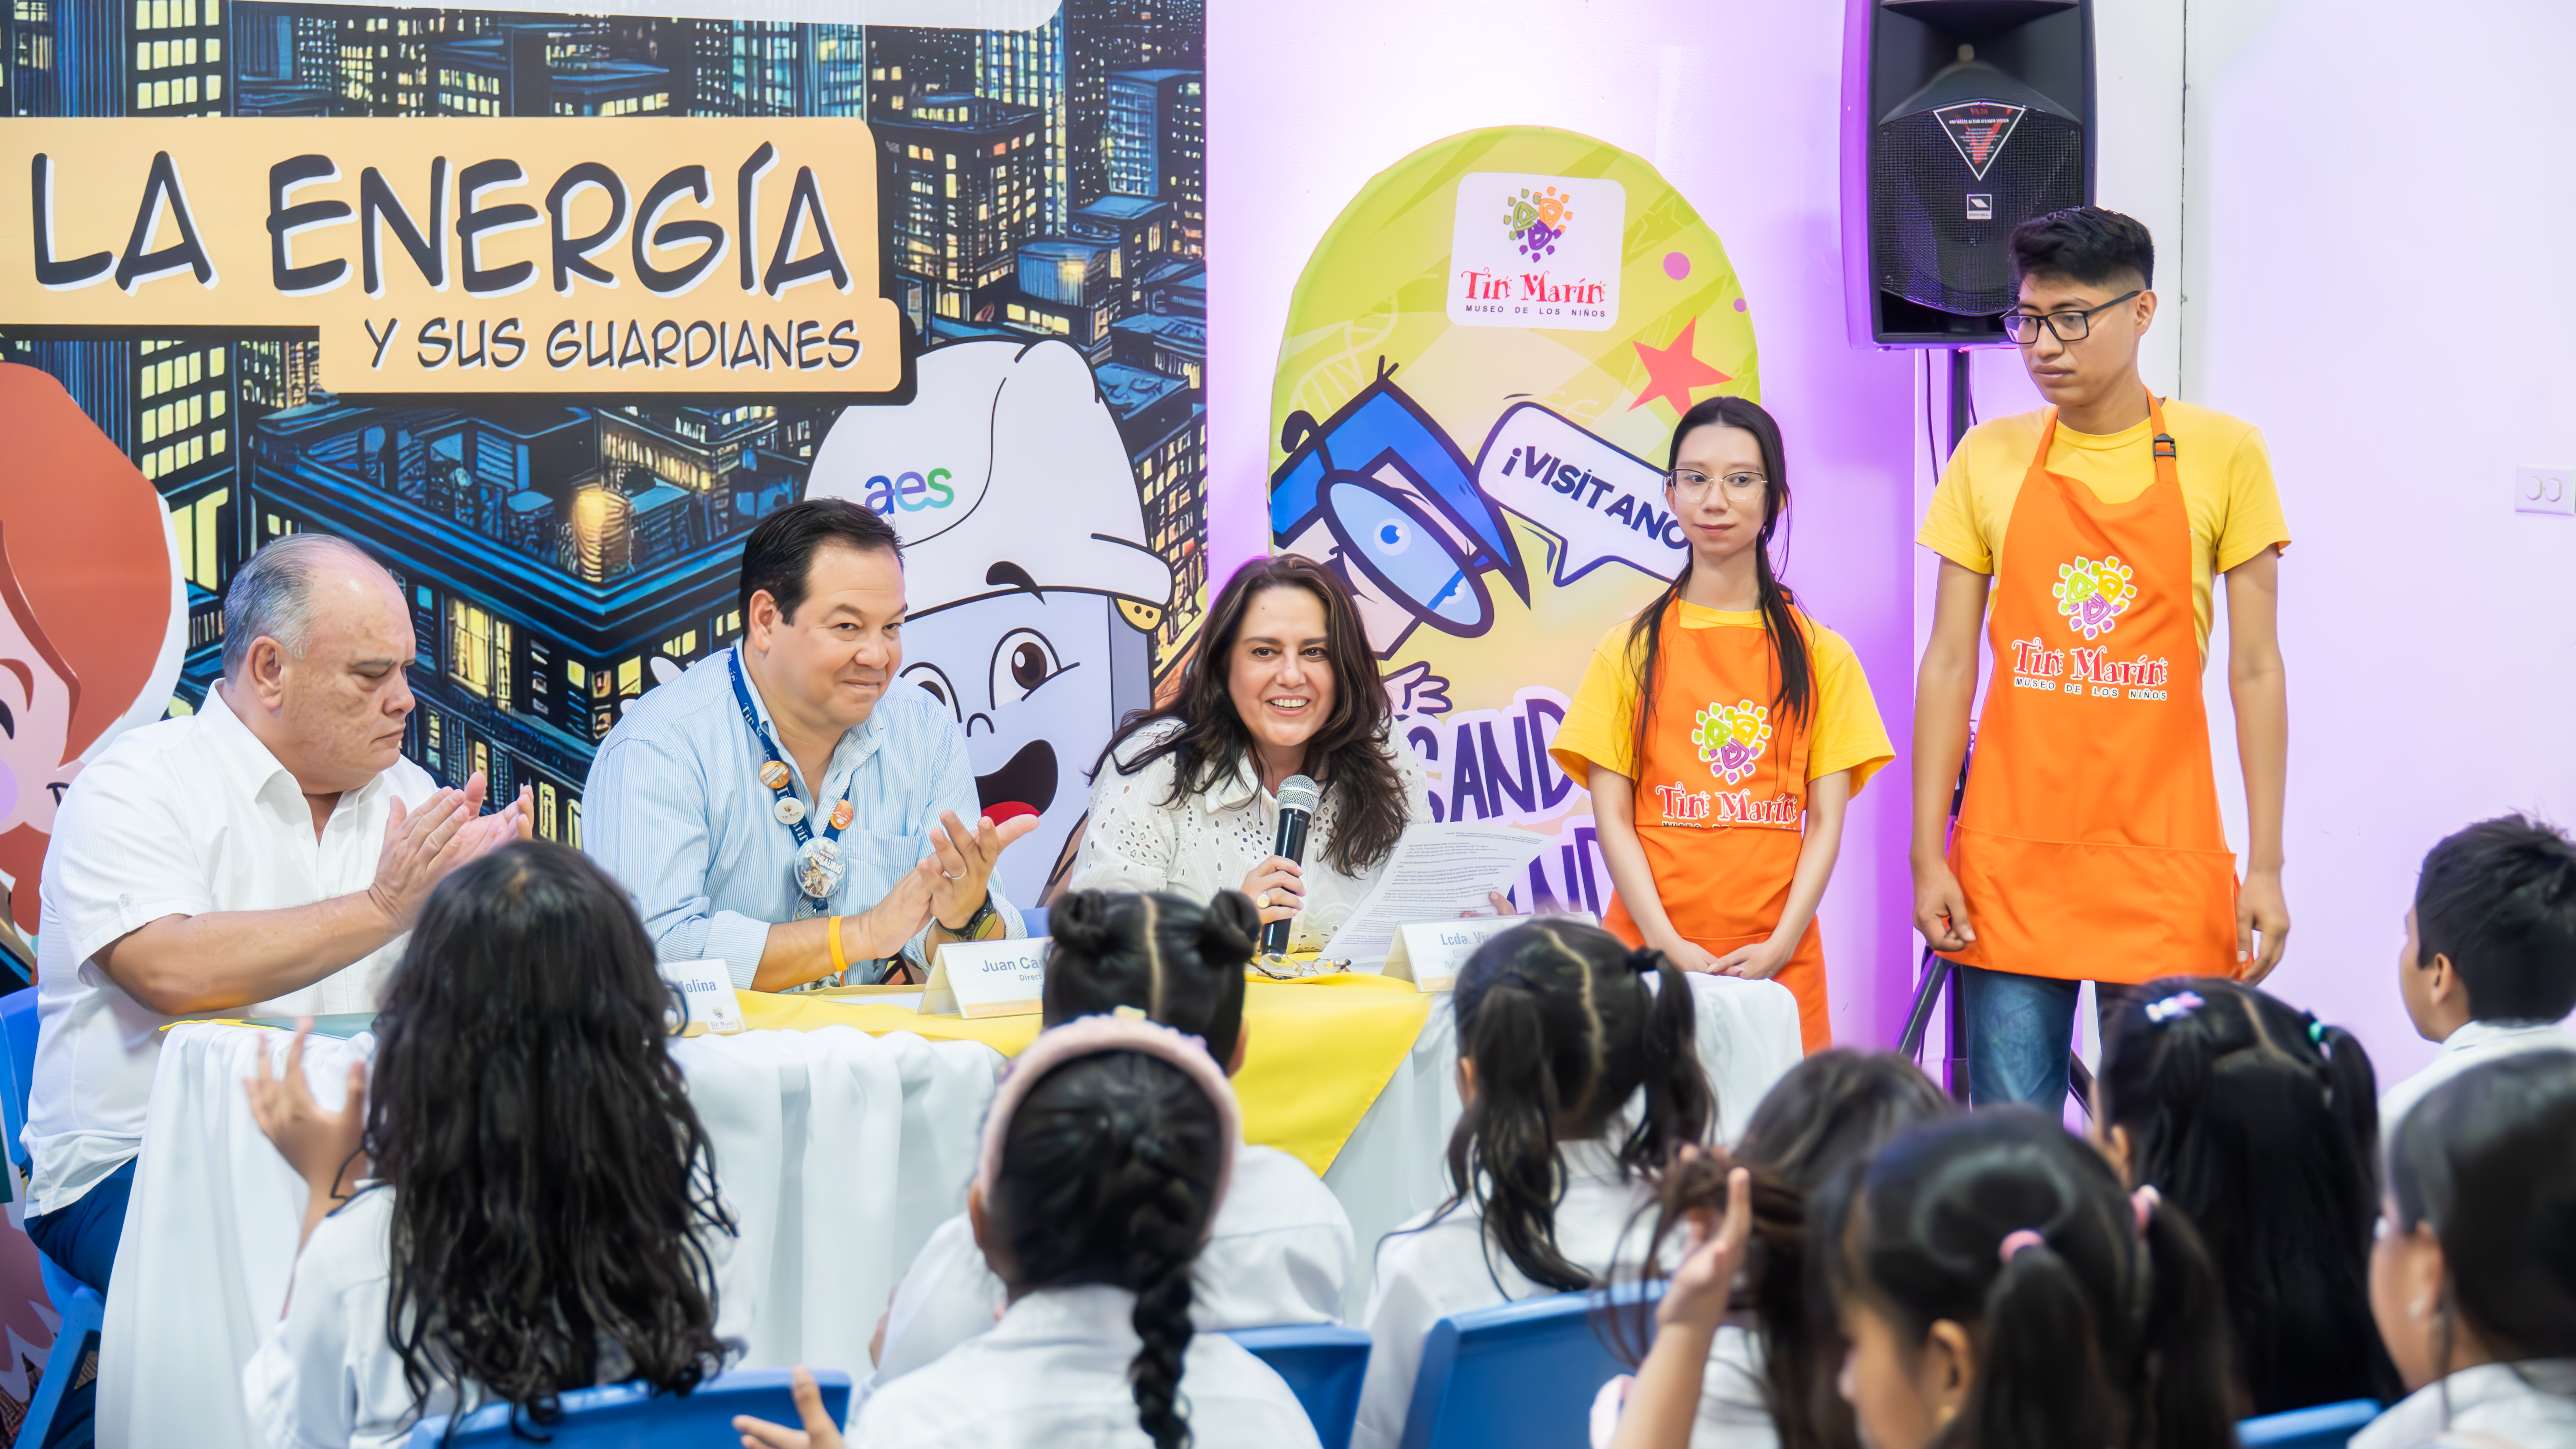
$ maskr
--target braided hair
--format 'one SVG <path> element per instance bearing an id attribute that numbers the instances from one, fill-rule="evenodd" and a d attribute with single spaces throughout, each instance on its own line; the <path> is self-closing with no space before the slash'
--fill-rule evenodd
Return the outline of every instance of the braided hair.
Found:
<path id="1" fill-rule="evenodd" d="M 1838 1302 L 1864 1305 L 1891 1324 L 1903 1344 L 1922 1344 L 1939 1321 L 1959 1324 L 1972 1336 L 1974 1375 L 1963 1407 L 1938 1440 L 1944 1449 L 2202 1449 L 2236 1442 L 2227 1362 L 2229 1330 L 2218 1280 L 2190 1222 L 2149 1195 L 2130 1198 L 2103 1156 L 2030 1107 L 2005 1106 L 1912 1130 L 1836 1179 L 1818 1214 L 1826 1283 Z"/>
<path id="2" fill-rule="evenodd" d="M 1714 1094 L 1695 1049 L 1696 1006 L 1681 973 L 1658 951 L 1632 951 L 1608 931 L 1564 920 L 1539 920 L 1503 932 L 1482 943 L 1459 973 L 1452 1000 L 1462 1054 L 1474 1067 L 1476 1088 L 1448 1142 L 1447 1162 L 1453 1193 L 1442 1213 L 1473 1199 L 1492 1243 L 1531 1281 L 1562 1292 L 1599 1286 L 1591 1273 L 1569 1261 L 1557 1245 L 1554 1228 L 1561 1141 L 1595 1138 L 1610 1130 L 1632 1097 L 1644 1090 L 1643 1110 L 1618 1145 L 1623 1173 L 1659 1169 L 1681 1144 L 1704 1142 L 1717 1113 Z"/>
<path id="3" fill-rule="evenodd" d="M 2366 1270 L 2376 1206 L 2377 1088 L 2369 1057 L 2358 1041 L 2261 991 L 2223 979 L 2169 978 L 2151 984 L 2114 1015 L 2106 1035 L 2098 1086 L 2097 1120 L 2128 1138 L 2131 1182 L 2152 1185 L 2196 1224 L 2225 1284 L 2249 1414 L 2267 1414 L 2319 1403 L 2399 1396 L 2395 1370 L 2370 1323 Z"/>
<path id="4" fill-rule="evenodd" d="M 1052 1069 L 1032 1087 L 1011 1118 L 985 1209 L 1017 1263 L 1020 1290 L 1088 1284 L 1109 1284 L 1135 1293 L 1131 1323 L 1141 1342 L 1129 1372 L 1140 1426 L 1158 1449 L 1182 1449 L 1193 1441 L 1179 1392 L 1184 1358 L 1193 1333 L 1191 1268 L 1212 1219 L 1226 1148 L 1219 1110 L 1194 1080 L 1168 1062 L 1132 1050 L 1082 1056 Z"/>
<path id="5" fill-rule="evenodd" d="M 1260 912 L 1240 891 L 1222 890 L 1204 905 L 1172 893 L 1134 894 L 1079 890 L 1065 897 L 1050 913 L 1051 943 L 1043 993 L 1043 1022 L 1048 1026 L 1126 1006 L 1141 1010 L 1153 1021 L 1201 1038 L 1220 1067 L 1231 1062 L 1240 1039 L 1246 980 L 1243 968 L 1255 953 Z"/>

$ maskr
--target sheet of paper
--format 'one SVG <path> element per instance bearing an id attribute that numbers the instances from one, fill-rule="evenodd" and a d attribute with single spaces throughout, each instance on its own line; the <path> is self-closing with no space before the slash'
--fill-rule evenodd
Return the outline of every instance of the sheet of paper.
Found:
<path id="1" fill-rule="evenodd" d="M 1366 896 L 1323 949 L 1325 959 L 1351 961 L 1356 969 L 1375 969 L 1384 962 L 1400 926 L 1460 918 L 1465 913 L 1490 911 L 1488 891 L 1509 889 L 1550 841 L 1549 837 L 1511 827 L 1456 823 L 1413 825 L 1404 832 L 1377 886 Z"/>

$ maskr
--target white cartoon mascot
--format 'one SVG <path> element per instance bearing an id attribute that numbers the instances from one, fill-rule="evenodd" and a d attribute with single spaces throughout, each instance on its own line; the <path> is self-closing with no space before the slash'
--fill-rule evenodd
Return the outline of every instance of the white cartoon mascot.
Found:
<path id="1" fill-rule="evenodd" d="M 1150 638 L 1121 613 L 1121 602 L 1152 619 L 1171 602 L 1173 571 L 1146 543 L 1141 503 L 1126 445 L 1082 355 L 1064 342 L 974 341 L 933 349 L 918 358 L 916 398 L 903 406 L 852 406 L 833 424 L 812 465 L 806 496 L 848 498 L 889 518 L 903 543 L 907 595 L 903 679 L 930 691 L 951 709 L 964 732 L 983 810 L 996 821 L 1036 814 L 1041 826 L 1003 857 L 999 875 L 1014 902 L 1037 903 L 1087 808 L 1089 772 L 1120 717 L 1150 704 Z"/>

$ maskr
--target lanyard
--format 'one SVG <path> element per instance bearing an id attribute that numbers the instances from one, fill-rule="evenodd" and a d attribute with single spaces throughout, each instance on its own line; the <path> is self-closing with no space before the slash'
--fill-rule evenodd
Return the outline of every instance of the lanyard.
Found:
<path id="1" fill-rule="evenodd" d="M 785 825 L 799 849 L 795 872 L 799 891 L 819 914 L 830 911 L 830 895 L 837 890 L 846 873 L 837 844 L 838 837 L 855 815 L 849 796 L 857 784 L 855 772 L 830 812 L 819 840 L 808 821 L 806 808 L 793 794 L 792 771 L 761 724 L 744 677 L 738 648 L 728 654 L 731 682 L 740 712 L 766 757 L 759 776 L 774 796 L 772 815 Z"/>

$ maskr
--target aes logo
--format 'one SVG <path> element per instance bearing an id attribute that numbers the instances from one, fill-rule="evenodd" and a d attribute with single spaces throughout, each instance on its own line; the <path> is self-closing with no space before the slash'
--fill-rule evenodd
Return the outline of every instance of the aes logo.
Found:
<path id="1" fill-rule="evenodd" d="M 956 492 L 950 485 L 951 471 L 935 467 L 927 472 L 909 471 L 890 477 L 881 473 L 867 479 L 863 499 L 864 505 L 883 516 L 890 516 L 899 508 L 906 512 L 945 508 L 953 502 Z"/>

